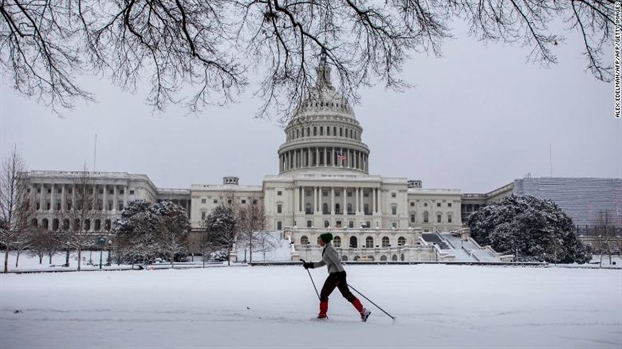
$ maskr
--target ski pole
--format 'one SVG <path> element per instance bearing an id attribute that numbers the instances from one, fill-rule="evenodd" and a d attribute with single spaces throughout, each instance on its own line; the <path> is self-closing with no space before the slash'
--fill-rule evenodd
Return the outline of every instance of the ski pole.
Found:
<path id="1" fill-rule="evenodd" d="M 392 319 L 395 320 L 396 318 L 388 313 L 372 301 L 364 295 L 349 284 L 348 285 L 349 287 L 360 295 L 383 312 L 387 315 Z"/>
<path id="2" fill-rule="evenodd" d="M 318 297 L 318 300 L 320 300 L 320 296 L 317 290 L 317 288 L 311 275 L 308 269 L 305 270 L 307 271 L 312 283 L 316 293 Z M 304 263 L 302 264 L 306 263 L 306 261 L 302 259 L 300 260 Z"/>

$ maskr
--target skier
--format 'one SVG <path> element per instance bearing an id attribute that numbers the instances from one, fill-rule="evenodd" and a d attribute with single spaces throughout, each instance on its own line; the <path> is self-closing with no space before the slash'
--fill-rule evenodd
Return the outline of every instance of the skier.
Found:
<path id="1" fill-rule="evenodd" d="M 337 287 L 344 298 L 351 302 L 359 313 L 364 323 L 372 312 L 364 308 L 358 298 L 353 295 L 349 289 L 346 279 L 346 273 L 342 265 L 338 255 L 331 243 L 333 238 L 332 234 L 327 232 L 320 235 L 320 246 L 324 247 L 322 251 L 322 260 L 318 262 L 304 262 L 302 266 L 306 269 L 320 267 L 326 265 L 328 269 L 329 274 L 322 288 L 320 295 L 320 311 L 317 318 L 327 320 L 328 300 L 329 296 L 334 290 Z"/>

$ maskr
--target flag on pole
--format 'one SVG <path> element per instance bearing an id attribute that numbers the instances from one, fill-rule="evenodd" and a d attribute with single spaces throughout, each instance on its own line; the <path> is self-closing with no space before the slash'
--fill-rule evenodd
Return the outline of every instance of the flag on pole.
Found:
<path id="1" fill-rule="evenodd" d="M 340 160 L 346 160 L 346 156 L 344 155 L 341 154 L 343 153 L 337 153 L 337 159 Z"/>

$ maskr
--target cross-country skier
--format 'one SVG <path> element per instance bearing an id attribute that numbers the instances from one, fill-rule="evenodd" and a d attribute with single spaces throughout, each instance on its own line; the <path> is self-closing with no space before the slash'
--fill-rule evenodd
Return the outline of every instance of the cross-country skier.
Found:
<path id="1" fill-rule="evenodd" d="M 346 273 L 342 265 L 338 255 L 331 243 L 333 237 L 331 233 L 324 233 L 320 235 L 320 246 L 324 247 L 322 251 L 322 260 L 318 262 L 304 262 L 302 266 L 306 269 L 320 267 L 326 265 L 328 269 L 329 274 L 322 288 L 320 295 L 320 311 L 317 319 L 328 319 L 327 314 L 329 296 L 337 287 L 345 299 L 351 302 L 356 309 L 360 314 L 362 321 L 366 321 L 371 313 L 370 311 L 363 307 L 358 298 L 353 295 L 349 289 L 346 279 Z"/>

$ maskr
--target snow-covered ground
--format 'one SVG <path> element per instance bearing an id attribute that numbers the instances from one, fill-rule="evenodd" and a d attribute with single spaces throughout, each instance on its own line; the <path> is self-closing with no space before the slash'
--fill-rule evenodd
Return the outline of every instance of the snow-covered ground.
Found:
<path id="1" fill-rule="evenodd" d="M 368 323 L 361 323 L 355 310 L 336 292 L 330 297 L 329 322 L 309 321 L 318 312 L 318 300 L 308 273 L 300 266 L 215 268 L 176 270 L 149 270 L 64 273 L 0 274 L 0 348 L 369 348 L 622 348 L 622 274 L 621 270 L 554 268 L 488 267 L 437 265 L 346 265 L 349 283 L 396 318 L 395 322 L 365 299 L 360 300 L 373 311 Z M 326 274 L 326 269 L 310 270 L 316 284 L 320 288 Z"/>

